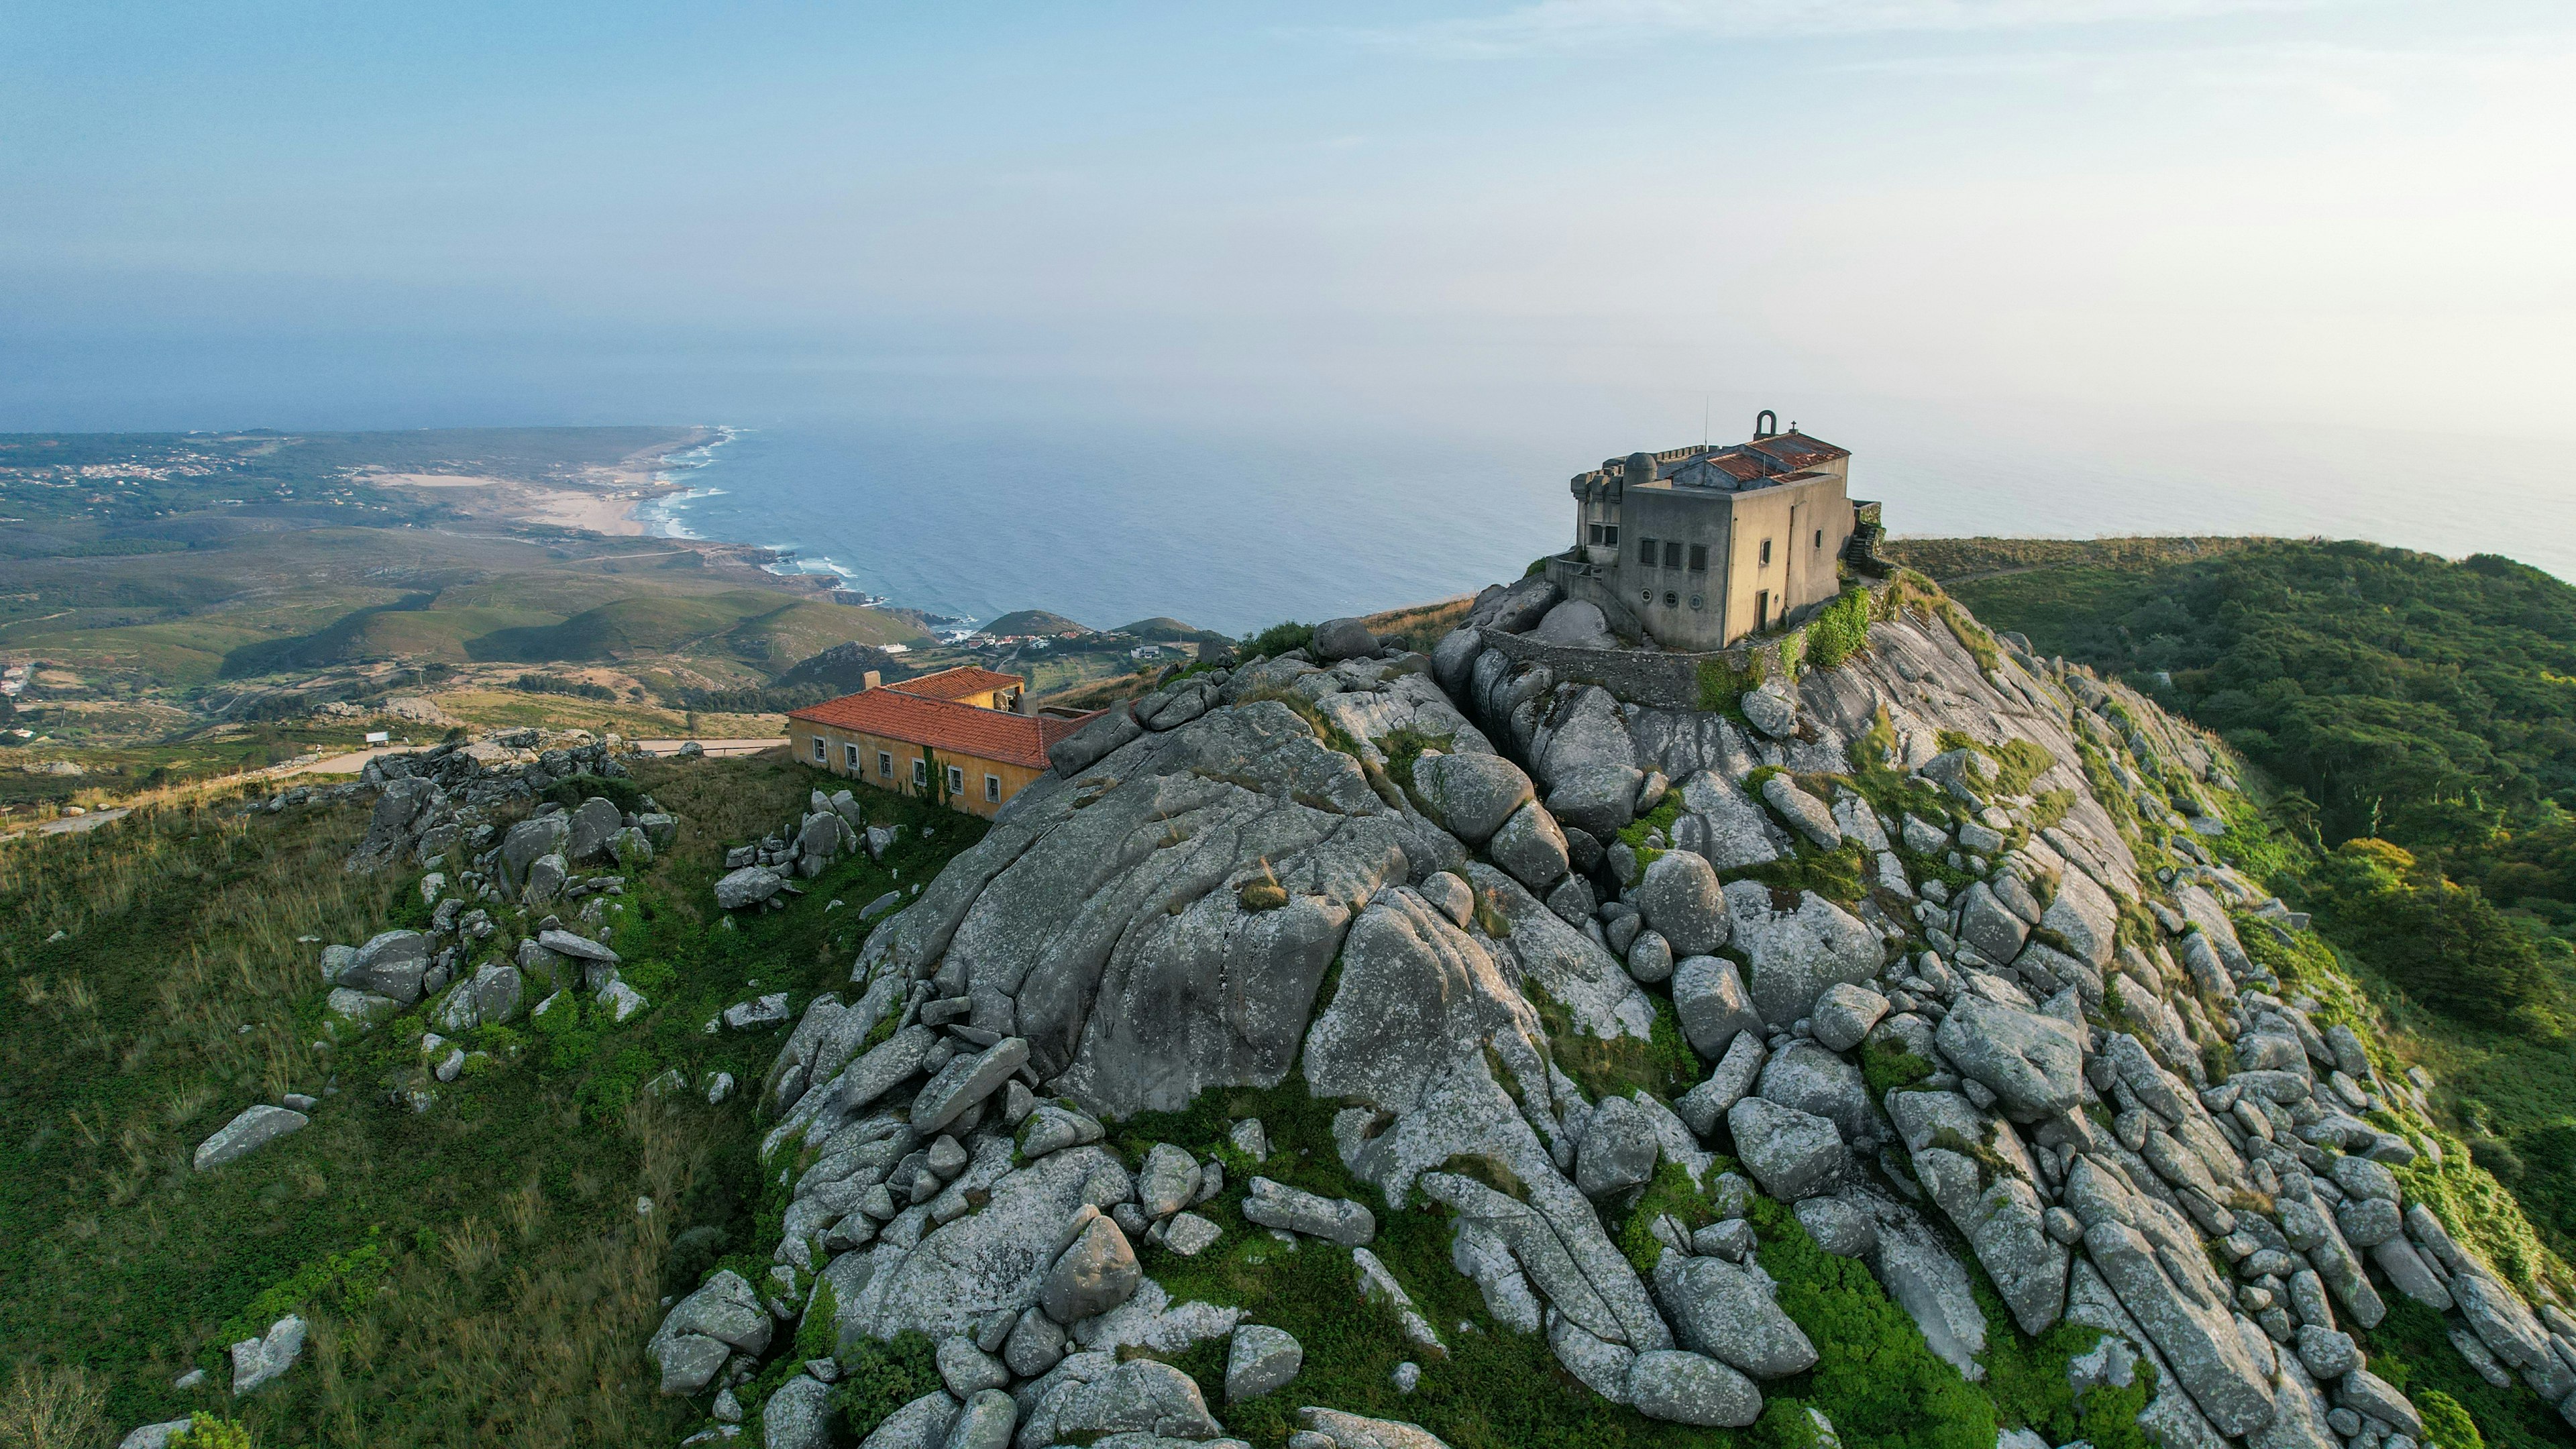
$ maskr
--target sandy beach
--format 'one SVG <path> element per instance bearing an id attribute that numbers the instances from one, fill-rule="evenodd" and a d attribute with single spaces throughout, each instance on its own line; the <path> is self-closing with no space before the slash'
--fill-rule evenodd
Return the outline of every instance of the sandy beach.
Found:
<path id="1" fill-rule="evenodd" d="M 357 481 L 376 487 L 429 490 L 452 495 L 446 500 L 473 515 L 579 530 L 607 536 L 644 536 L 649 529 L 637 515 L 644 503 L 685 490 L 679 484 L 660 481 L 661 471 L 672 456 L 706 444 L 702 435 L 678 446 L 639 452 L 614 464 L 583 469 L 577 482 L 473 474 L 369 473 Z"/>

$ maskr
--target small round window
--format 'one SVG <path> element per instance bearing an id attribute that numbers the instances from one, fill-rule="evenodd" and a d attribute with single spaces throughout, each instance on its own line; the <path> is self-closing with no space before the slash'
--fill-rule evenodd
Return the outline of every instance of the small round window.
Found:
<path id="1" fill-rule="evenodd" d="M 1641 603 L 1651 604 L 1654 596 L 1651 589 L 1641 590 Z"/>
<path id="2" fill-rule="evenodd" d="M 1699 594 L 1693 594 L 1690 598 L 1690 605 L 1695 611 L 1704 608 L 1704 597 Z"/>
<path id="3" fill-rule="evenodd" d="M 1677 593 L 1669 591 L 1664 594 L 1664 603 L 1667 608 L 1678 606 L 1679 600 Z"/>

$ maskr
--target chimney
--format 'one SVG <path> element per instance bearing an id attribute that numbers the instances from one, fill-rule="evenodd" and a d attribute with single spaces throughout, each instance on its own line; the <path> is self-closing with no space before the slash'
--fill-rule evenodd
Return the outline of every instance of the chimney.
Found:
<path id="1" fill-rule="evenodd" d="M 1034 713 L 1033 698 L 1024 688 L 1012 695 L 1011 705 L 1012 711 L 1024 717 Z"/>
<path id="2" fill-rule="evenodd" d="M 873 690 L 882 687 L 881 671 L 875 670 L 867 670 L 862 677 L 862 690 Z"/>

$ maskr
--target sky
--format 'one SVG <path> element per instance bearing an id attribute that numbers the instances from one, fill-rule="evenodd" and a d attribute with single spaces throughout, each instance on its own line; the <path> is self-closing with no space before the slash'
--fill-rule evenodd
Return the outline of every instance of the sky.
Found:
<path id="1" fill-rule="evenodd" d="M 1121 408 L 1404 418 L 1471 399 L 1502 420 L 1603 396 L 1670 432 L 1767 400 L 1867 398 L 1918 419 L 2069 420 L 2172 432 L 2241 424 L 2551 441 L 2576 425 L 2576 5 L 2385 0 L 1583 0 L 1415 5 L 186 4 L 16 1 L 0 24 L 0 429 L 693 420 L 741 403 L 824 410 L 856 392 L 963 410 Z"/>

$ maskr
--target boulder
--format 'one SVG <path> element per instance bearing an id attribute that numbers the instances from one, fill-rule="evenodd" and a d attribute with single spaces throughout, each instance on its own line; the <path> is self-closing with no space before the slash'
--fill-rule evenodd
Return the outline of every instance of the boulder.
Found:
<path id="1" fill-rule="evenodd" d="M 1050 1267 L 1039 1289 L 1039 1304 L 1057 1323 L 1070 1325 L 1123 1304 L 1136 1292 L 1143 1276 L 1127 1237 L 1115 1221 L 1088 1206 L 1076 1214 L 1071 1240 Z"/>
<path id="2" fill-rule="evenodd" d="M 1775 681 L 1769 681 L 1738 696 L 1737 703 L 1747 722 L 1762 733 L 1775 739 L 1788 739 L 1795 736 L 1798 725 L 1798 702 L 1791 686 Z"/>
<path id="3" fill-rule="evenodd" d="M 1310 1441 L 1296 1444 L 1296 1449 L 1449 1449 L 1442 1440 L 1415 1425 L 1403 1422 L 1374 1419 L 1309 1405 L 1298 1410 L 1303 1434 L 1319 1436 L 1320 1442 Z"/>
<path id="4" fill-rule="evenodd" d="M 1659 1154 L 1653 1123 L 1632 1098 L 1606 1097 L 1593 1111 L 1578 1142 L 1575 1178 L 1579 1190 L 1598 1201 L 1643 1184 L 1652 1177 Z"/>
<path id="5" fill-rule="evenodd" d="M 1935 1033 L 1936 1044 L 1961 1073 L 1990 1089 L 2013 1120 L 2032 1122 L 2067 1112 L 2080 1103 L 2083 1089 L 2083 1030 L 2057 1017 L 2004 1006 L 1972 993 L 1962 993 Z"/>
<path id="6" fill-rule="evenodd" d="M 1890 1009 L 1888 999 L 1872 988 L 1839 982 L 1820 994 L 1811 1010 L 1811 1029 L 1817 1041 L 1835 1052 L 1853 1051 Z"/>
<path id="7" fill-rule="evenodd" d="M 1800 787 L 1788 773 L 1782 772 L 1768 776 L 1761 784 L 1762 797 L 1795 830 L 1822 849 L 1839 849 L 1843 836 L 1829 806 Z"/>
<path id="8" fill-rule="evenodd" d="M 1696 1135 L 1704 1139 L 1713 1135 L 1720 1119 L 1751 1092 L 1768 1053 L 1757 1030 L 1737 1033 L 1709 1077 L 1689 1090 L 1675 1104 L 1676 1112 Z"/>
<path id="9" fill-rule="evenodd" d="M 1486 850 L 1491 861 L 1533 892 L 1543 892 L 1566 874 L 1569 862 L 1565 837 L 1546 807 L 1533 800 L 1519 807 L 1489 839 Z"/>
<path id="10" fill-rule="evenodd" d="M 430 938 L 420 931 L 394 930 L 377 934 L 359 949 L 356 962 L 343 973 L 339 984 L 408 1004 L 417 1003 L 423 996 L 424 978 L 431 962 Z"/>
<path id="11" fill-rule="evenodd" d="M 831 1387 L 806 1374 L 796 1374 L 775 1390 L 763 1404 L 763 1449 L 828 1449 L 831 1444 Z M 1006 1414 L 1012 1409 L 1007 1395 L 999 1396 Z"/>
<path id="12" fill-rule="evenodd" d="M 1138 1200 L 1148 1220 L 1167 1217 L 1194 1201 L 1201 1185 L 1202 1170 L 1199 1163 L 1189 1152 L 1168 1143 L 1157 1143 L 1147 1152 L 1137 1177 Z"/>
<path id="13" fill-rule="evenodd" d="M 1769 1195 L 1789 1203 L 1834 1189 L 1844 1178 L 1849 1163 L 1845 1144 L 1833 1122 L 1824 1117 L 1753 1097 L 1737 1102 L 1725 1116 L 1740 1159 Z"/>
<path id="14" fill-rule="evenodd" d="M 1375 636 L 1361 619 L 1347 617 L 1328 620 L 1315 626 L 1310 650 L 1318 663 L 1328 665 L 1347 659 L 1368 657 L 1376 654 L 1380 646 Z"/>
<path id="15" fill-rule="evenodd" d="M 1588 601 L 1568 600 L 1551 608 L 1531 633 L 1532 637 L 1554 644 L 1576 648 L 1610 649 L 1618 647 L 1618 640 L 1609 628 L 1606 616 L 1598 606 Z"/>
<path id="16" fill-rule="evenodd" d="M 785 883 L 786 877 L 764 866 L 750 865 L 737 869 L 718 879 L 714 888 L 717 904 L 721 909 L 736 910 L 762 903 L 776 895 Z"/>
<path id="17" fill-rule="evenodd" d="M 1151 1359 L 1133 1359 L 1117 1365 L 1097 1379 L 1066 1388 L 1052 1404 L 1057 1438 L 1142 1433 L 1173 1439 L 1205 1440 L 1223 1432 L 1208 1410 L 1197 1384 L 1179 1369 Z"/>
<path id="18" fill-rule="evenodd" d="M 1704 956 L 1727 943 L 1731 927 L 1728 902 L 1708 861 L 1697 853 L 1671 849 L 1651 862 L 1629 896 L 1648 926 L 1668 941 L 1679 956 Z"/>
<path id="19" fill-rule="evenodd" d="M 1671 978 L 1675 970 L 1675 961 L 1671 945 L 1660 933 L 1649 930 L 1639 930 L 1630 942 L 1626 954 L 1626 967 L 1631 977 L 1641 983 L 1652 984 Z"/>
<path id="20" fill-rule="evenodd" d="M 910 1119 L 915 1130 L 926 1135 L 937 1133 L 1002 1086 L 1029 1060 L 1029 1043 L 1021 1037 L 1007 1037 L 976 1055 L 960 1054 L 934 1075 L 915 1098 Z"/>
<path id="21" fill-rule="evenodd" d="M 1431 819 L 1472 848 L 1483 848 L 1512 816 L 1536 797 L 1529 776 L 1509 760 L 1491 753 L 1423 753 L 1413 768 L 1414 791 Z"/>
<path id="22" fill-rule="evenodd" d="M 1375 1237 L 1375 1216 L 1365 1205 L 1348 1199 L 1329 1199 L 1258 1176 L 1253 1178 L 1239 1207 L 1246 1220 L 1258 1225 L 1318 1237 L 1353 1247 L 1370 1243 Z"/>
<path id="23" fill-rule="evenodd" d="M 1076 732 L 1048 747 L 1049 764 L 1058 776 L 1069 779 L 1081 775 L 1100 760 L 1146 734 L 1125 701 L 1114 704 Z M 872 854 L 881 855 L 872 830 L 870 840 Z"/>
<path id="24" fill-rule="evenodd" d="M 1675 1011 L 1693 1050 L 1703 1059 L 1716 1060 L 1722 1058 L 1740 1033 L 1759 1034 L 1765 1025 L 1731 960 L 1709 955 L 1695 955 L 1681 962 L 1672 973 L 1672 995 Z"/>
<path id="25" fill-rule="evenodd" d="M 961 1405 L 942 1388 L 932 1391 L 900 1406 L 880 1422 L 861 1444 L 860 1449 L 944 1449 L 951 1428 L 961 1416 Z"/>
<path id="26" fill-rule="evenodd" d="M 193 1161 L 194 1171 L 207 1171 L 243 1156 L 268 1142 L 300 1130 L 309 1124 L 309 1118 L 302 1112 L 272 1105 L 256 1105 L 245 1110 L 197 1147 Z"/>
<path id="27" fill-rule="evenodd" d="M 719 1270 L 669 1312 L 647 1346 L 646 1356 L 662 1368 L 661 1393 L 688 1397 L 701 1391 L 734 1351 L 760 1354 L 770 1343 L 774 1322 L 746 1280 L 730 1269 Z"/>
<path id="28" fill-rule="evenodd" d="M 531 905 L 542 905 L 555 900 L 562 890 L 569 875 L 568 864 L 560 854 L 549 854 L 537 858 L 529 864 L 520 896 L 522 902 Z"/>
<path id="29" fill-rule="evenodd" d="M 235 1396 L 247 1395 L 286 1373 L 299 1360 L 306 1343 L 308 1326 L 302 1317 L 290 1314 L 273 1322 L 261 1337 L 239 1341 L 229 1346 L 233 1370 L 232 1391 Z"/>
<path id="30" fill-rule="evenodd" d="M 1985 881 L 1972 882 L 1962 895 L 1959 905 L 1959 937 L 1995 963 L 2009 963 L 2020 953 L 2032 927 L 2000 900 Z"/>
<path id="31" fill-rule="evenodd" d="M 1237 1326 L 1230 1341 L 1225 1380 L 1225 1393 L 1228 1404 L 1239 1403 L 1271 1393 L 1293 1380 L 1302 1366 L 1304 1352 L 1298 1340 L 1282 1329 L 1250 1324 Z"/>
<path id="32" fill-rule="evenodd" d="M 569 824 L 559 851 L 573 864 L 594 864 L 606 855 L 611 839 L 623 826 L 623 814 L 614 803 L 604 798 L 593 796 L 569 814 Z"/>
<path id="33" fill-rule="evenodd" d="M 541 857 L 560 854 L 571 827 L 568 816 L 558 813 L 521 821 L 511 826 L 501 845 L 500 868 L 504 886 L 515 891 L 524 883 L 528 866 Z"/>
<path id="34" fill-rule="evenodd" d="M 1676 1350 L 1653 1350 L 1638 1354 L 1628 1376 L 1627 1391 L 1630 1403 L 1646 1418 L 1710 1427 L 1745 1427 L 1760 1417 L 1763 1401 L 1759 1390 L 1743 1374 L 1702 1354 Z"/>
<path id="35" fill-rule="evenodd" d="M 1865 1151 L 1886 1135 L 1879 1109 L 1859 1068 L 1812 1041 L 1793 1040 L 1770 1057 L 1761 1072 L 1754 1092 L 1764 1100 L 1831 1120 L 1844 1142 Z"/>
<path id="36" fill-rule="evenodd" d="M 1818 1361 L 1818 1352 L 1802 1330 L 1777 1305 L 1771 1293 L 1745 1269 L 1719 1258 L 1691 1257 L 1668 1251 L 1659 1259 L 1654 1277 L 1657 1297 L 1683 1343 L 1756 1379 L 1778 1378 L 1805 1371 Z"/>
<path id="37" fill-rule="evenodd" d="M 1860 984 L 1874 978 L 1886 955 L 1875 932 L 1849 913 L 1810 890 L 1792 898 L 1758 881 L 1729 882 L 1723 890 L 1729 911 L 1731 942 L 1747 961 L 1746 983 L 1753 1005 L 1765 1022 L 1786 1024 L 1808 1016 L 1821 993 L 1836 983 Z"/>
<path id="38" fill-rule="evenodd" d="M 1011 1395 L 995 1387 L 976 1392 L 966 1403 L 941 1444 L 940 1449 L 1009 1449 L 1017 1422 L 1018 1405 Z M 814 1440 L 815 1449 L 820 1449 L 831 1441 L 827 1437 Z M 774 1408 L 769 1411 L 771 1425 L 776 1423 Z"/>

